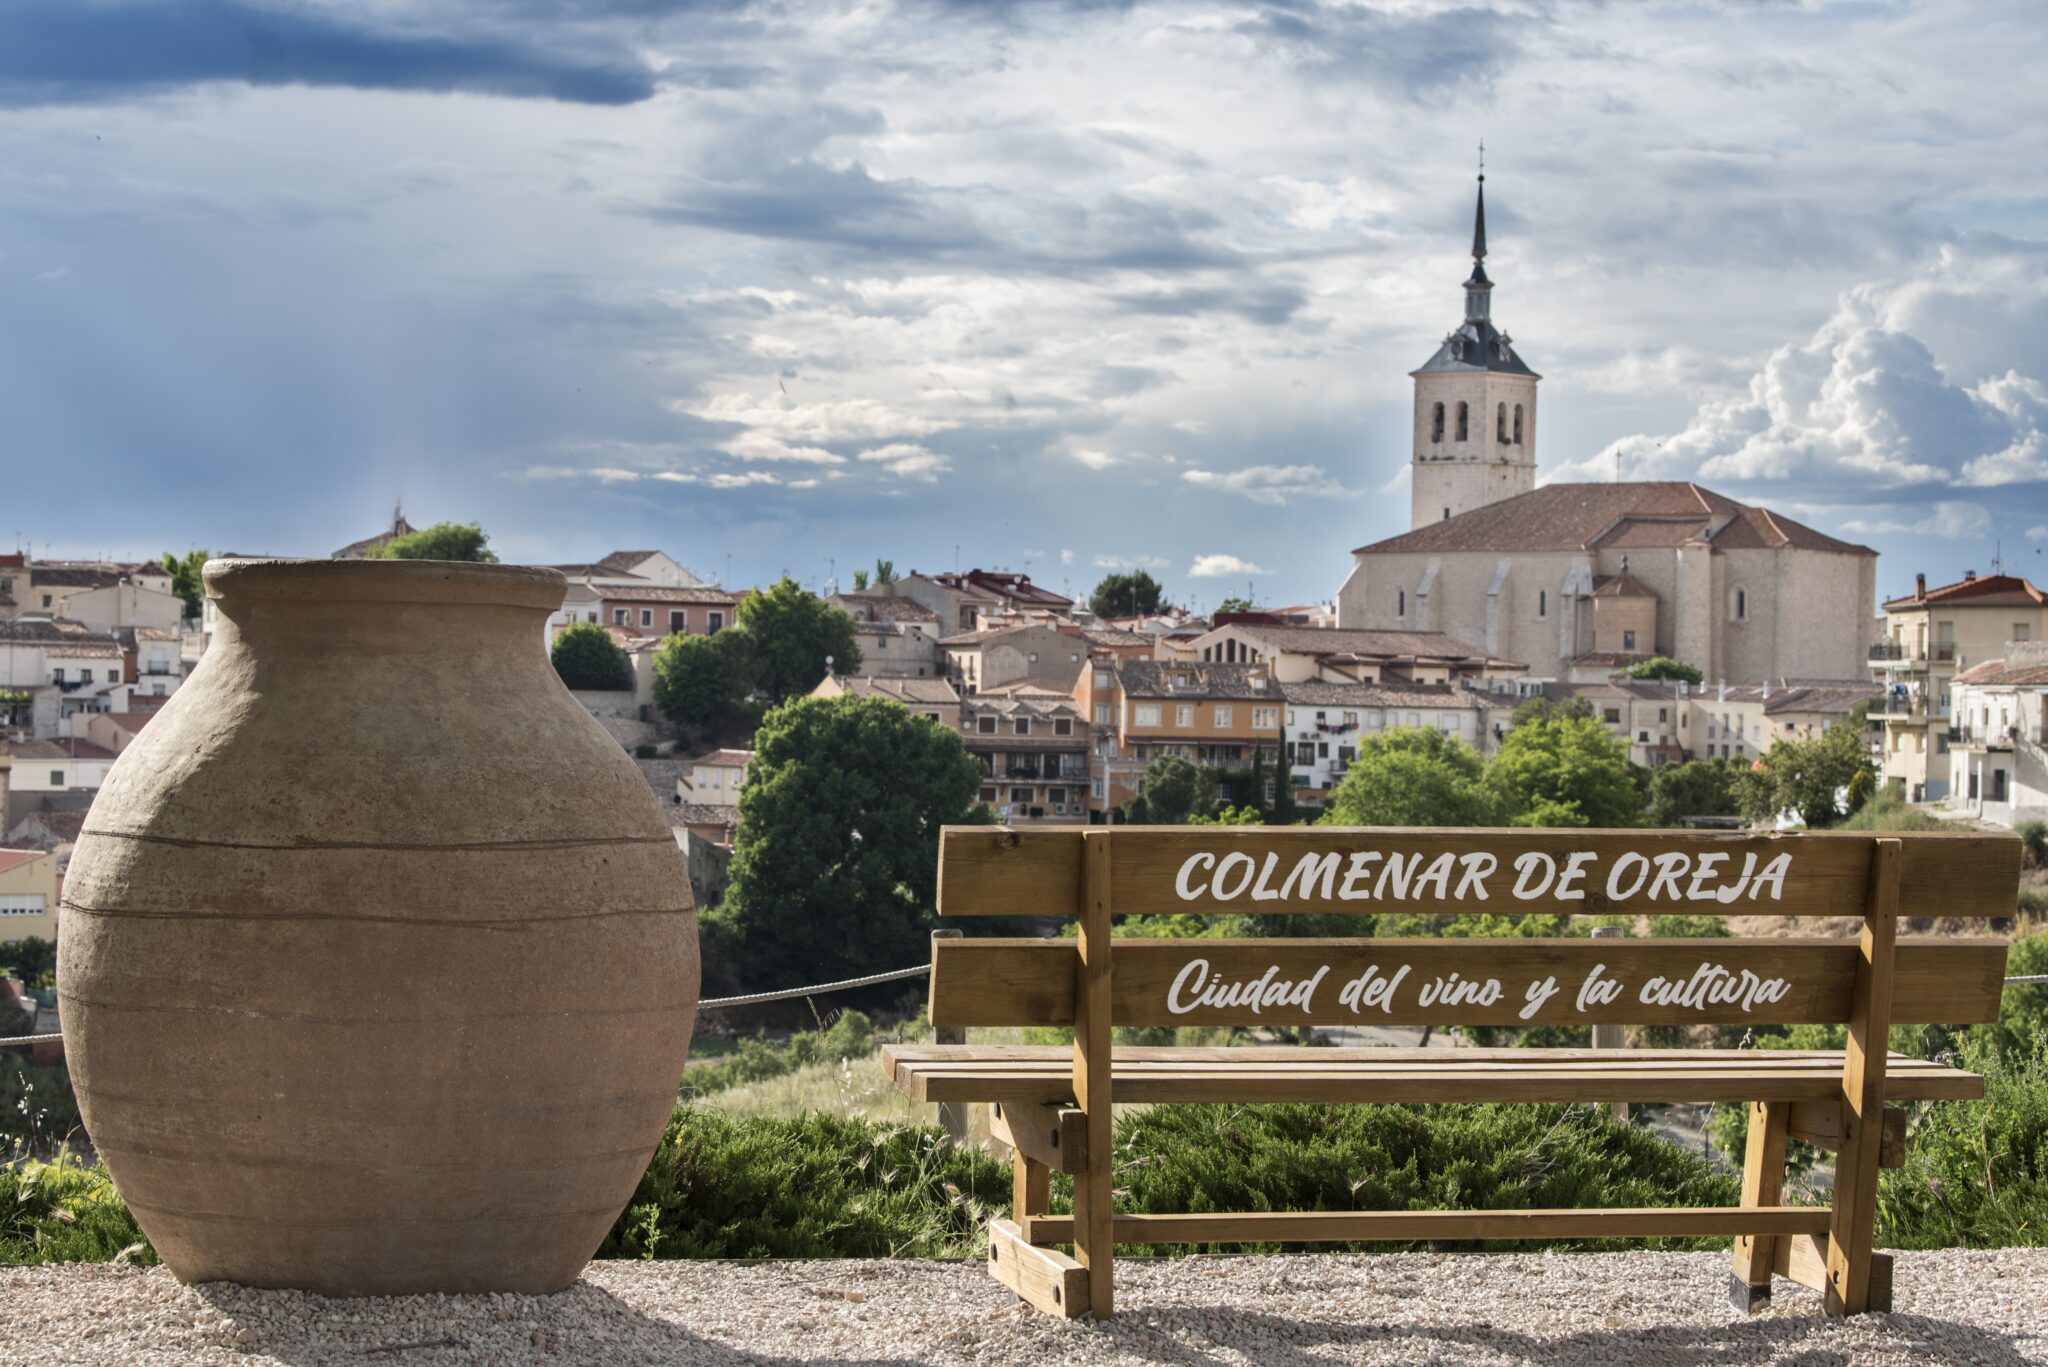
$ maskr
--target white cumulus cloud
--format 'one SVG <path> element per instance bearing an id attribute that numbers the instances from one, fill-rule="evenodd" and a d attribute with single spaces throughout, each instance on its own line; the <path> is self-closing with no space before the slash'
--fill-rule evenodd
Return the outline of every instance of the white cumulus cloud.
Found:
<path id="1" fill-rule="evenodd" d="M 1196 578 L 1219 577 L 1239 577 L 1268 574 L 1267 569 L 1237 556 L 1228 554 L 1204 554 L 1195 558 L 1188 572 L 1189 576 Z"/>
<path id="2" fill-rule="evenodd" d="M 1904 533 L 1956 540 L 1982 539 L 1993 535 L 1994 523 L 1990 514 L 1980 505 L 1962 501 L 1940 501 L 1929 516 L 1910 522 L 1898 519 L 1854 520 L 1843 523 L 1841 528 L 1846 532 L 1863 535 Z"/>
<path id="3" fill-rule="evenodd" d="M 1347 497 L 1353 492 L 1332 479 L 1322 466 L 1304 465 L 1257 465 L 1230 472 L 1216 472 L 1203 469 L 1190 469 L 1183 472 L 1182 479 L 1196 486 L 1239 495 L 1257 503 L 1278 506 L 1298 497 Z"/>
<path id="4" fill-rule="evenodd" d="M 950 459 L 946 456 L 915 444 L 898 442 L 862 451 L 859 455 L 859 461 L 882 463 L 889 472 L 899 477 L 915 479 L 928 483 L 936 480 L 937 475 L 951 469 Z"/>

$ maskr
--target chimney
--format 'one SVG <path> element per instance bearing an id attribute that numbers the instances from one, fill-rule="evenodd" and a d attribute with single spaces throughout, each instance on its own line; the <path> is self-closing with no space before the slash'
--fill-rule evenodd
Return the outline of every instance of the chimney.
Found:
<path id="1" fill-rule="evenodd" d="M 1963 577 L 1963 582 L 1973 582 L 1976 578 L 1976 572 L 1972 569 L 1964 570 Z"/>
<path id="2" fill-rule="evenodd" d="M 1924 602 L 1926 595 L 1926 576 L 1924 572 L 1916 575 L 1916 588 L 1915 599 Z"/>

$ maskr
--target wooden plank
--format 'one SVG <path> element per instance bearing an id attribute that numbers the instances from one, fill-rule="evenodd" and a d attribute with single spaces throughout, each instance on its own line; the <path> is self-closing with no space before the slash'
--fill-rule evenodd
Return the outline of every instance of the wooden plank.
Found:
<path id="1" fill-rule="evenodd" d="M 1032 1160 L 1020 1151 L 1013 1154 L 1013 1196 L 1012 1219 L 1020 1228 L 1027 1228 L 1031 1217 L 1046 1214 L 1049 1202 L 1049 1169 L 1042 1163 Z"/>
<path id="2" fill-rule="evenodd" d="M 939 901 L 941 915 L 1079 916 L 1078 878 L 1083 835 L 1110 837 L 1119 851 L 1112 895 L 1119 914 L 1420 910 L 1480 910 L 1509 914 L 1618 911 L 1861 916 L 1875 835 L 1831 832 L 1779 835 L 1713 832 L 1459 829 L 1119 827 L 1113 831 L 1019 831 L 981 827 L 951 827 L 942 832 Z M 2007 833 L 1931 832 L 1902 835 L 1904 858 L 1901 874 L 1901 914 L 1959 917 L 2011 916 L 2015 909 L 2021 845 Z M 1790 856 L 1780 892 L 1752 878 L 1725 904 L 1717 896 L 1748 868 L 1762 874 L 1780 854 Z M 1339 859 L 1337 877 L 1289 880 L 1304 856 Z M 1539 886 L 1545 856 L 1561 870 L 1580 855 L 1580 878 Z M 1671 856 L 1667 878 L 1634 879 L 1642 861 Z M 1452 856 L 1456 871 L 1440 883 L 1423 876 L 1444 855 Z M 1405 886 L 1379 875 L 1392 856 L 1410 875 Z M 1517 860 L 1532 857 L 1523 895 L 1516 895 Z M 1228 875 L 1219 887 L 1213 876 L 1226 859 Z"/>
<path id="3" fill-rule="evenodd" d="M 1220 1214 L 1144 1214 L 1115 1217 L 1115 1243 L 1182 1243 L 1586 1239 L 1662 1237 L 1724 1237 L 1750 1233 L 1785 1235 L 1824 1232 L 1830 1218 L 1826 1207 L 1746 1207 L 1373 1212 L 1267 1212 Z M 1052 1216 L 1033 1220 L 1032 1237 L 1046 1243 L 1064 1242 L 1071 1237 L 1072 1220 Z"/>
<path id="4" fill-rule="evenodd" d="M 1851 940 L 1812 938 L 1594 941 L 1589 939 L 1118 939 L 1111 1011 L 1119 1025 L 1253 1024 L 1786 1024 L 1847 1022 L 1861 955 Z M 930 1005 L 934 1025 L 987 1027 L 1071 1024 L 1074 942 L 1062 939 L 966 939 L 936 943 Z M 1997 1019 L 2007 947 L 1999 940 L 1917 937 L 1901 941 L 1892 993 L 1893 1019 L 1913 1023 L 1974 1024 Z M 1454 975 L 1473 990 L 1498 982 L 1494 1000 L 1424 1003 L 1424 991 Z M 1216 1005 L 1232 989 L 1263 980 L 1277 993 L 1295 987 L 1294 1001 Z M 1697 974 L 1734 999 L 1694 1001 L 1688 995 Z M 1773 1001 L 1743 989 L 1745 971 L 1759 984 L 1782 981 L 1784 993 Z M 1587 982 L 1613 984 L 1613 1000 L 1579 999 Z M 1529 1015 L 1531 991 L 1553 993 Z"/>
<path id="5" fill-rule="evenodd" d="M 1886 1074 L 1902 856 L 1901 841 L 1888 839 L 1879 841 L 1870 873 L 1869 908 L 1858 943 L 1862 964 L 1856 979 L 1842 1074 L 1843 1134 L 1836 1166 L 1834 1199 L 1827 1257 L 1826 1311 L 1831 1315 L 1857 1315 L 1867 1310 Z"/>
<path id="6" fill-rule="evenodd" d="M 1085 906 L 1079 929 L 1074 979 L 1075 1021 L 1073 1092 L 1083 1117 L 1089 1163 L 1073 1180 L 1076 1257 L 1086 1270 L 1089 1311 L 1098 1319 L 1108 1319 L 1113 1312 L 1112 1060 L 1111 849 L 1106 832 L 1090 832 L 1084 837 L 1082 878 Z"/>
<path id="7" fill-rule="evenodd" d="M 1841 1098 L 1837 1095 L 1826 1099 L 1792 1103 L 1788 1130 L 1790 1137 L 1830 1152 L 1840 1151 L 1843 1131 Z M 1883 1108 L 1879 1152 L 1879 1168 L 1894 1169 L 1903 1166 L 1905 1160 L 1907 1120 L 1904 1108 L 1886 1104 Z M 1888 1070 L 1887 1095 L 1899 1096 Z"/>
<path id="8" fill-rule="evenodd" d="M 1821 1238 L 1810 1234 L 1780 1237 L 1776 1242 L 1773 1272 L 1825 1296 L 1827 1286 L 1826 1253 Z M 1881 1313 L 1893 1310 L 1894 1258 L 1890 1253 L 1872 1252 L 1871 1257 L 1868 1310 Z"/>
<path id="9" fill-rule="evenodd" d="M 1020 1154 L 1050 1169 L 1072 1174 L 1085 1170 L 1088 1154 L 1086 1116 L 1082 1111 L 1050 1104 L 993 1104 L 990 1116 L 991 1134 Z"/>
<path id="10" fill-rule="evenodd" d="M 1744 1207 L 1756 1208 L 1779 1205 L 1782 1201 L 1791 1104 L 1782 1103 L 1754 1103 L 1750 1106 L 1741 1202 Z M 1777 1238 L 1769 1234 L 1746 1233 L 1737 1237 L 1733 1251 L 1734 1278 L 1746 1288 L 1769 1287 Z"/>
<path id="11" fill-rule="evenodd" d="M 998 1219 L 990 1221 L 988 1272 L 1029 1304 L 1044 1312 L 1066 1318 L 1079 1318 L 1089 1313 L 1087 1270 L 1076 1260 L 1053 1249 L 1035 1247 L 1025 1240 L 1015 1222 Z"/>

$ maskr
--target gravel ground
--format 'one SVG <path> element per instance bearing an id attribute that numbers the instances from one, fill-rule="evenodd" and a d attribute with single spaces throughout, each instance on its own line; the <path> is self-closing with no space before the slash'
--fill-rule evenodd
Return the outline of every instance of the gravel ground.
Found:
<path id="1" fill-rule="evenodd" d="M 1897 1313 L 1830 1322 L 1818 1315 L 1818 1297 L 1781 1280 L 1770 1308 L 1745 1321 L 1725 1302 L 1726 1254 L 1292 1256 L 1121 1261 L 1118 1272 L 1119 1315 L 1108 1324 L 1062 1322 L 1025 1311 L 976 1265 L 931 1262 L 595 1263 L 576 1287 L 556 1297 L 430 1297 L 348 1301 L 219 1285 L 183 1288 L 164 1270 L 74 1266 L 0 1269 L 0 1362 L 198 1364 L 767 1364 L 787 1362 L 1297 1366 L 1332 1363 L 1654 1367 L 1853 1367 L 1925 1363 L 1980 1367 L 2048 1363 L 2048 1251 L 1907 1253 L 1897 1262 Z"/>

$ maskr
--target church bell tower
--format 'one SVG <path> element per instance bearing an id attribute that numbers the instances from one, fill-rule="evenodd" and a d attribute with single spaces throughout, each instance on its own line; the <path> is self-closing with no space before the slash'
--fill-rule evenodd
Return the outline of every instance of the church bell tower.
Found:
<path id="1" fill-rule="evenodd" d="M 1474 267 L 1465 285 L 1464 319 L 1423 366 L 1410 373 L 1414 381 L 1414 441 L 1411 530 L 1535 489 L 1536 400 L 1539 377 L 1512 349 L 1511 338 L 1492 323 L 1490 297 L 1493 285 L 1485 270 L 1484 172 L 1480 173 L 1472 251 Z"/>

